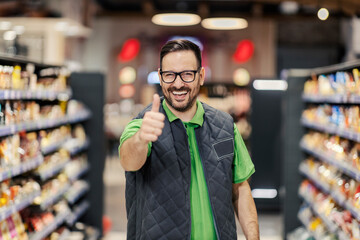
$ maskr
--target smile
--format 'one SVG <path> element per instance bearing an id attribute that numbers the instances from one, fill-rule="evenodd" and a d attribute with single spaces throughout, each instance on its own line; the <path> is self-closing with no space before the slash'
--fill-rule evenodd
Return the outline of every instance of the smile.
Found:
<path id="1" fill-rule="evenodd" d="M 187 91 L 172 91 L 173 94 L 179 96 L 187 94 Z"/>

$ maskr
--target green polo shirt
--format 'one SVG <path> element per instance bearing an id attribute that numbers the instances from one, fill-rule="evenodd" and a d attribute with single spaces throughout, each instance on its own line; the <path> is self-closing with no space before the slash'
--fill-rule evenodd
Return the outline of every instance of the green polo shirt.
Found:
<path id="1" fill-rule="evenodd" d="M 197 110 L 192 120 L 188 122 L 183 122 L 186 129 L 190 148 L 191 164 L 191 181 L 190 190 L 191 212 L 191 239 L 217 239 L 213 219 L 213 215 L 209 198 L 208 191 L 203 169 L 195 135 L 194 128 L 203 126 L 203 120 L 204 110 L 202 104 L 197 100 Z M 233 173 L 233 183 L 240 183 L 246 180 L 254 173 L 255 169 L 242 138 L 235 124 L 234 125 L 234 150 Z M 142 119 L 134 119 L 126 127 L 120 139 L 119 151 L 122 143 L 127 139 L 134 135 L 139 129 L 142 123 Z M 171 111 L 163 101 L 162 105 L 170 122 L 178 119 Z M 152 143 L 148 143 L 148 156 L 150 155 Z"/>

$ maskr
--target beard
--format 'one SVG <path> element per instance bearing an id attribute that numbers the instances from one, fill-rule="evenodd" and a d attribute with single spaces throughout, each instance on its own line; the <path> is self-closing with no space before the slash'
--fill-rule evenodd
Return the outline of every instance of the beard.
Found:
<path id="1" fill-rule="evenodd" d="M 171 87 L 169 88 L 164 91 L 164 87 L 163 89 L 164 97 L 167 103 L 174 109 L 179 112 L 185 112 L 191 108 L 195 103 L 200 89 L 200 84 L 193 89 L 191 89 L 187 87 L 182 87 L 178 89 L 179 88 Z M 170 95 L 172 94 L 171 91 L 186 91 L 188 95 L 188 99 L 189 98 L 186 104 L 182 106 L 176 106 Z"/>

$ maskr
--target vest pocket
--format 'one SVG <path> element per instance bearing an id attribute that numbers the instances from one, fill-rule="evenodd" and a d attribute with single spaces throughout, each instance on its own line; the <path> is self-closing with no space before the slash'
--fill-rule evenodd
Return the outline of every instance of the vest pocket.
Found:
<path id="1" fill-rule="evenodd" d="M 228 156 L 234 154 L 234 142 L 233 138 L 228 138 L 220 140 L 213 144 L 212 145 L 215 152 L 219 161 Z"/>

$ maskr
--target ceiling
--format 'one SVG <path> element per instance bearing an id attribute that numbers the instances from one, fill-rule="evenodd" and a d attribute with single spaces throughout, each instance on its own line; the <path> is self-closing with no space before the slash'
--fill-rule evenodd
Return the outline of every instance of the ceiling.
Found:
<path id="1" fill-rule="evenodd" d="M 63 4 L 68 5 L 68 7 L 74 6 L 75 10 L 85 11 L 84 16 L 91 8 L 89 6 L 96 6 L 96 14 L 99 16 L 152 16 L 157 13 L 174 12 L 187 12 L 199 14 L 202 18 L 219 16 L 224 17 L 268 17 L 272 18 L 303 17 L 313 17 L 321 7 L 327 7 L 332 17 L 351 17 L 355 16 L 360 17 L 360 0 L 79 0 L 72 2 L 72 0 L 0 0 L 0 17 L 62 17 L 62 13 L 59 10 Z M 51 8 L 49 2 L 53 3 L 58 8 Z M 284 12 L 285 7 L 293 12 Z"/>
<path id="2" fill-rule="evenodd" d="M 140 15 L 152 15 L 156 13 L 171 12 L 188 12 L 197 13 L 202 17 L 231 16 L 235 16 L 273 17 L 292 16 L 313 16 L 317 12 L 319 8 L 324 7 L 328 8 L 332 16 L 347 17 L 360 16 L 360 0 L 273 0 L 188 0 L 96 0 L 103 10 L 99 11 L 101 15 L 139 14 Z M 285 12 L 281 9 L 286 5 L 291 8 L 297 7 L 296 11 L 291 14 Z"/>

